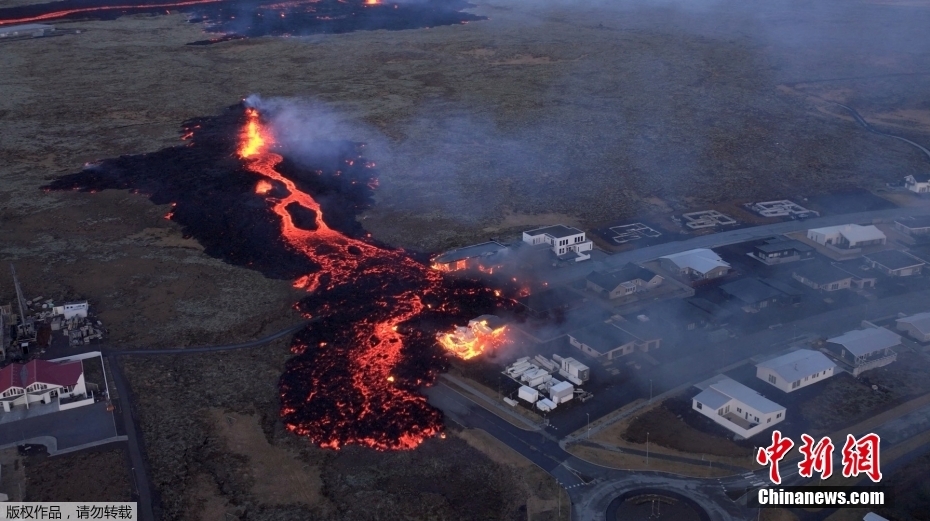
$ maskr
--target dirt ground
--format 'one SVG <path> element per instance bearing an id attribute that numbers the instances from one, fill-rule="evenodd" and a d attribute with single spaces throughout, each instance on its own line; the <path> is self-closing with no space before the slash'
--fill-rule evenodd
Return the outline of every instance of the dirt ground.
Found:
<path id="1" fill-rule="evenodd" d="M 25 471 L 25 501 L 32 502 L 58 501 L 65 502 L 88 501 L 132 501 L 132 482 L 126 466 L 126 454 L 124 448 L 100 447 L 94 449 L 50 457 L 45 452 L 28 456 L 22 461 Z"/>

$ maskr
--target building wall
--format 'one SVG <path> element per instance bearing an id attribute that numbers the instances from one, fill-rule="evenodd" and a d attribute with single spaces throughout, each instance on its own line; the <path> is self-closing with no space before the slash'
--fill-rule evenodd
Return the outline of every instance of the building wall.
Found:
<path id="1" fill-rule="evenodd" d="M 921 342 L 926 342 L 930 341 L 930 333 L 924 334 L 922 333 L 916 328 L 911 324 L 902 322 L 897 322 L 897 329 L 900 331 L 905 332 L 912 338 Z"/>
<path id="2" fill-rule="evenodd" d="M 749 438 L 783 421 L 786 413 L 785 409 L 765 415 L 732 398 L 727 404 L 716 410 L 703 405 L 693 398 L 692 403 L 693 409 L 711 419 L 728 430 L 744 438 Z M 726 410 L 730 413 L 743 418 L 750 417 L 749 421 L 755 422 L 755 418 L 759 419 L 758 425 L 746 430 L 719 413 Z"/>
<path id="3" fill-rule="evenodd" d="M 757 372 L 756 376 L 760 379 L 776 387 L 782 391 L 788 393 L 805 387 L 834 376 L 834 368 L 819 372 L 796 381 L 799 385 L 794 388 L 794 382 L 787 381 L 776 373 L 771 368 L 763 367 L 757 367 Z"/>

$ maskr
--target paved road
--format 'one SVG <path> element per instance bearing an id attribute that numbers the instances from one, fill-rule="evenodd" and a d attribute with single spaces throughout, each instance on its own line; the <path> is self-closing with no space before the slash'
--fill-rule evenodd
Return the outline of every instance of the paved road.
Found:
<path id="1" fill-rule="evenodd" d="M 850 112 L 856 121 L 868 131 L 875 134 L 893 138 L 902 141 L 911 145 L 919 150 L 930 159 L 930 150 L 929 150 L 921 145 L 903 137 L 883 132 L 878 130 L 864 119 L 854 108 L 837 103 L 836 104 Z"/>
<path id="2" fill-rule="evenodd" d="M 52 436 L 56 441 L 56 452 L 118 436 L 112 415 L 107 410 L 105 401 L 90 405 L 28 418 L 0 425 L 0 447 L 20 445 L 25 440 Z"/>

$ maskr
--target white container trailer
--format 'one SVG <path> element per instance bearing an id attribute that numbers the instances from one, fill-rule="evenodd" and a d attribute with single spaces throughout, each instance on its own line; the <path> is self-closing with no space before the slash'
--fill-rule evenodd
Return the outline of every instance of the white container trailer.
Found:
<path id="1" fill-rule="evenodd" d="M 573 377 L 584 382 L 588 380 L 590 376 L 590 371 L 589 367 L 570 357 L 561 359 L 561 369 Z"/>
<path id="2" fill-rule="evenodd" d="M 576 385 L 582 385 L 583 383 L 581 380 L 573 376 L 566 371 L 560 369 L 559 371 L 559 375 L 565 378 L 569 381 Z"/>
<path id="3" fill-rule="evenodd" d="M 518 398 L 519 398 L 530 403 L 535 403 L 539 397 L 539 393 L 535 389 L 525 386 L 521 386 L 518 391 Z"/>
<path id="4" fill-rule="evenodd" d="M 558 367 L 558 364 L 540 355 L 536 355 L 534 361 L 538 363 L 542 367 L 547 369 L 548 371 L 553 372 L 557 371 Z"/>
<path id="5" fill-rule="evenodd" d="M 525 378 L 526 385 L 530 387 L 535 387 L 551 379 L 551 375 L 544 370 L 540 369 L 531 374 L 528 378 L 526 373 L 523 378 Z"/>
<path id="6" fill-rule="evenodd" d="M 571 399 L 574 393 L 574 388 L 572 384 L 568 382 L 562 382 L 549 388 L 549 395 L 551 400 L 556 403 L 563 403 Z"/>
<path id="7" fill-rule="evenodd" d="M 518 366 L 513 367 L 507 371 L 508 375 L 512 378 L 518 378 L 527 372 L 537 370 L 537 366 L 527 363 L 523 363 Z"/>
<path id="8" fill-rule="evenodd" d="M 536 407 L 540 410 L 544 412 L 548 412 L 555 409 L 558 405 L 548 399 L 544 398 L 536 402 Z"/>

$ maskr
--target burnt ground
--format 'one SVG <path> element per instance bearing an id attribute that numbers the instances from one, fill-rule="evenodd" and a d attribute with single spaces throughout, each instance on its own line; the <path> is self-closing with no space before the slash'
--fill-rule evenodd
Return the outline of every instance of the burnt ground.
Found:
<path id="1" fill-rule="evenodd" d="M 127 16 L 116 20 L 63 23 L 81 34 L 0 44 L 0 178 L 0 259 L 16 261 L 28 294 L 62 298 L 90 297 L 117 346 L 166 346 L 233 342 L 262 336 L 297 321 L 291 285 L 210 257 L 165 216 L 171 209 L 125 191 L 43 194 L 39 187 L 98 158 L 153 152 L 179 143 L 178 122 L 218 111 L 248 94 L 309 97 L 325 103 L 349 123 L 333 138 L 370 143 L 382 175 L 374 206 L 359 218 L 378 240 L 429 251 L 552 222 L 593 226 L 671 209 L 676 212 L 726 199 L 756 200 L 850 188 L 869 188 L 926 169 L 926 162 L 906 145 L 866 133 L 828 101 L 849 103 L 880 127 L 926 144 L 928 133 L 926 57 L 919 31 L 926 27 L 927 10 L 921 2 L 829 2 L 803 6 L 716 3 L 692 10 L 625 4 L 606 14 L 601 7 L 566 8 L 507 0 L 481 5 L 472 11 L 491 20 L 427 30 L 362 32 L 305 38 L 255 38 L 204 46 L 184 45 L 210 36 L 181 16 Z M 252 402 L 238 376 L 250 373 L 254 359 L 233 360 L 213 388 L 170 407 L 158 400 L 179 390 L 173 375 L 189 365 L 136 364 L 130 382 L 146 392 L 139 405 L 146 441 L 165 450 L 150 456 L 165 504 L 184 504 L 197 478 L 171 479 L 194 456 L 203 456 L 198 400 Z M 225 477 L 238 468 L 233 453 L 221 450 L 205 486 L 217 503 L 243 496 L 225 485 Z M 261 390 L 272 393 L 281 364 L 269 369 Z M 648 203 L 647 195 L 656 195 L 664 204 Z M 386 455 L 369 454 L 374 463 Z"/>
<path id="2" fill-rule="evenodd" d="M 262 348 L 209 355 L 127 359 L 126 374 L 131 379 L 155 486 L 159 490 L 164 519 L 222 519 L 225 512 L 242 519 L 514 519 L 529 506 L 538 509 L 537 501 L 555 500 L 556 486 L 541 470 L 527 464 L 493 439 L 482 441 L 452 425 L 444 439 L 432 438 L 415 451 L 381 453 L 353 447 L 337 451 L 319 449 L 286 433 L 277 417 L 277 395 L 275 384 L 289 355 L 287 342 L 283 340 Z"/>

